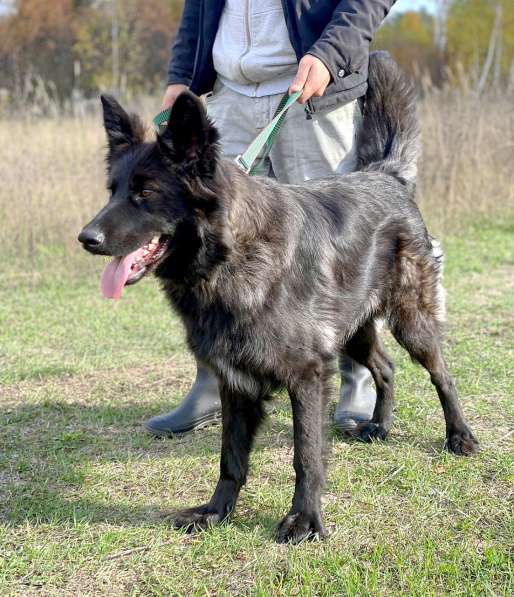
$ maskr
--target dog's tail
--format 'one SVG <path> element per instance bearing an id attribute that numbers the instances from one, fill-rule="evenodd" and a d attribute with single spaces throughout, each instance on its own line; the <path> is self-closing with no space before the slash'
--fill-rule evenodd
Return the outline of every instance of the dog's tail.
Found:
<path id="1" fill-rule="evenodd" d="M 397 64 L 387 52 L 374 52 L 370 54 L 369 69 L 369 84 L 367 93 L 364 99 L 363 120 L 357 139 L 357 158 L 358 170 L 377 171 L 385 172 L 409 184 L 416 184 L 417 161 L 420 150 L 420 128 L 414 88 Z"/>

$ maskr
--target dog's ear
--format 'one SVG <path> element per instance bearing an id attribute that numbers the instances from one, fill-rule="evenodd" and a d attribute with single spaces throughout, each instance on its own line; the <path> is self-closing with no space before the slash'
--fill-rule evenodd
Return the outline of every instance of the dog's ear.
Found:
<path id="1" fill-rule="evenodd" d="M 129 115 L 113 97 L 108 95 L 102 95 L 101 99 L 103 110 L 103 114 L 104 126 L 107 134 L 109 151 L 108 156 L 108 161 L 111 162 L 116 156 L 144 140 L 144 128 L 139 118 L 134 115 Z"/>
<path id="2" fill-rule="evenodd" d="M 215 159 L 216 155 L 217 144 L 219 137 L 217 130 L 207 115 L 206 110 L 200 99 L 190 92 L 186 91 L 179 95 L 174 104 L 171 113 L 166 129 L 158 138 L 159 145 L 174 161 L 188 165 L 197 165 L 202 162 L 206 165 L 210 161 Z"/>

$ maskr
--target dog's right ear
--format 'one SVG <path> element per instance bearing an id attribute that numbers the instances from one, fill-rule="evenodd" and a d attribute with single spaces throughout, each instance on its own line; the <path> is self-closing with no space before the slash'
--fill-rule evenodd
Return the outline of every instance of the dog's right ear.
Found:
<path id="1" fill-rule="evenodd" d="M 140 120 L 135 116 L 130 116 L 112 96 L 102 94 L 101 99 L 103 110 L 103 115 L 104 125 L 107 135 L 109 152 L 108 153 L 108 161 L 111 162 L 115 157 L 128 149 L 135 144 L 142 142 L 144 135 L 143 127 Z"/>

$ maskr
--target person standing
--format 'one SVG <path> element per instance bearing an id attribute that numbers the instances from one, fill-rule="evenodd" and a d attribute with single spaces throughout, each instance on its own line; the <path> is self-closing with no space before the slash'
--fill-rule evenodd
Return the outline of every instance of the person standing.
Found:
<path id="1" fill-rule="evenodd" d="M 233 158 L 243 153 L 261 130 L 268 124 L 285 92 L 302 91 L 299 101 L 290 108 L 268 158 L 261 165 L 258 174 L 273 177 L 284 183 L 297 183 L 338 173 L 347 173 L 355 169 L 354 139 L 361 121 L 359 98 L 366 93 L 369 47 L 373 36 L 395 2 L 387 0 L 185 0 L 184 11 L 169 65 L 168 86 L 163 99 L 163 110 L 171 107 L 178 96 L 187 88 L 198 95 L 207 94 L 207 108 L 220 133 L 224 157 Z M 146 430 L 157 436 L 185 433 L 220 420 L 221 408 L 217 378 L 199 362 L 195 381 L 180 405 L 170 412 L 150 419 L 144 423 Z M 340 359 L 341 387 L 339 400 L 334 413 L 334 425 L 340 431 L 351 432 L 372 416 L 376 398 L 370 371 L 347 357 Z"/>

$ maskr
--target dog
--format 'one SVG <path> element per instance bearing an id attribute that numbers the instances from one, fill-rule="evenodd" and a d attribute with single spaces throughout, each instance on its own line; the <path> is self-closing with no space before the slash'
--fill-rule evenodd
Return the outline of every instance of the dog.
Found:
<path id="1" fill-rule="evenodd" d="M 442 405 L 446 423 L 446 448 L 455 454 L 469 455 L 479 446 L 465 419 L 442 353 L 441 342 L 444 320 L 444 295 L 442 285 L 442 253 L 429 235 L 415 201 L 416 164 L 420 146 L 420 130 L 413 88 L 391 58 L 376 52 L 370 56 L 369 87 L 362 106 L 363 120 L 356 142 L 357 172 L 296 185 L 282 185 L 271 179 L 249 176 L 220 156 L 219 137 L 200 100 L 187 91 L 176 99 L 167 128 L 152 141 L 146 141 L 140 119 L 128 115 L 112 97 L 102 96 L 104 122 L 108 141 L 108 203 L 80 233 L 79 240 L 90 253 L 114 256 L 101 278 L 104 295 L 118 299 L 123 289 L 153 271 L 174 311 L 181 317 L 192 353 L 218 375 L 222 406 L 222 442 L 219 480 L 209 503 L 173 514 L 174 526 L 192 530 L 227 520 L 246 481 L 253 438 L 265 413 L 263 403 L 278 388 L 287 388 L 293 412 L 295 488 L 291 509 L 278 526 L 277 541 L 294 543 L 326 535 L 321 512 L 321 493 L 324 481 L 324 420 L 336 358 L 343 352 L 371 370 L 378 396 L 372 420 L 360 428 L 359 437 L 366 441 L 386 438 L 392 425 L 394 367 L 377 333 L 376 320 L 384 318 L 396 340 L 428 371 Z"/>

